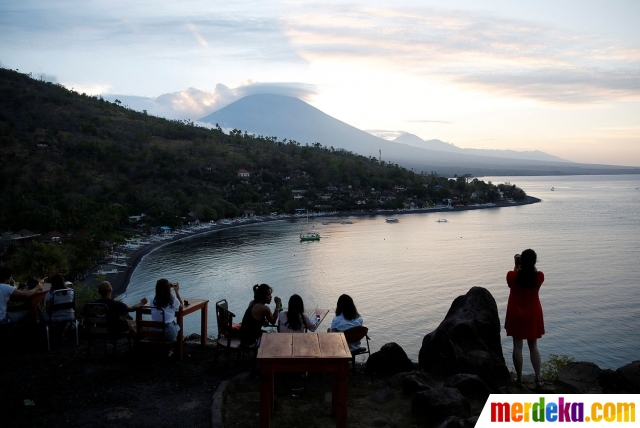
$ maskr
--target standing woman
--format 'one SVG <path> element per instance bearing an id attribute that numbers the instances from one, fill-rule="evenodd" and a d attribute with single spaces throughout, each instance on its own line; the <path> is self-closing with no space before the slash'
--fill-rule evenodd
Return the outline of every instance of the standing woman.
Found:
<path id="1" fill-rule="evenodd" d="M 151 309 L 152 320 L 162 322 L 164 312 L 165 332 L 164 340 L 168 341 L 175 341 L 180 328 L 175 321 L 175 313 L 183 308 L 183 303 L 182 299 L 179 293 L 179 283 L 171 283 L 166 279 L 157 280 L 156 289 L 156 293 L 152 303 L 154 307 L 160 308 L 160 310 L 156 309 Z M 175 299 L 172 294 L 171 289 L 175 290 Z"/>
<path id="2" fill-rule="evenodd" d="M 273 325 L 277 322 L 279 314 L 282 312 L 282 305 L 281 300 L 277 295 L 274 299 L 276 306 L 273 313 L 268 305 L 272 299 L 272 288 L 266 284 L 257 284 L 253 286 L 254 298 L 250 303 L 244 314 L 240 330 L 240 337 L 242 345 L 259 347 L 260 343 L 260 339 L 262 334 L 262 327 L 269 324 Z"/>
<path id="3" fill-rule="evenodd" d="M 535 374 L 535 382 L 537 389 L 544 386 L 540 373 L 541 359 L 537 345 L 537 341 L 545 332 L 542 308 L 539 298 L 539 290 L 544 280 L 544 274 L 536 270 L 537 255 L 531 248 L 514 257 L 515 266 L 513 271 L 508 272 L 506 278 L 510 291 L 506 315 L 505 328 L 508 336 L 513 336 L 513 361 L 517 375 L 516 384 L 522 387 L 522 373 L 523 359 L 522 355 L 523 341 L 527 340 L 531 360 Z"/>
<path id="4" fill-rule="evenodd" d="M 349 295 L 343 294 L 338 299 L 335 313 L 336 315 L 333 319 L 329 332 L 343 332 L 351 328 L 363 325 L 363 320 L 357 310 L 353 300 Z M 361 342 L 356 342 L 352 343 L 348 343 L 350 350 L 353 351 L 360 348 Z"/>

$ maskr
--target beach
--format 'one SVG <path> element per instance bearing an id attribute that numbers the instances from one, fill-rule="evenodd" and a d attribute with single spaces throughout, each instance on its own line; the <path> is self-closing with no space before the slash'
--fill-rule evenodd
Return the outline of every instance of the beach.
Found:
<path id="1" fill-rule="evenodd" d="M 224 224 L 217 222 L 210 227 L 179 234 L 171 239 L 150 243 L 128 253 L 126 260 L 128 267 L 124 268 L 118 267 L 118 273 L 106 275 L 106 280 L 110 282 L 116 296 L 126 293 L 132 275 L 139 263 L 150 253 L 166 245 L 195 236 L 236 227 L 264 222 L 281 221 L 296 217 L 291 216 L 266 216 L 245 218 L 239 223 Z M 490 209 L 524 205 L 542 202 L 537 198 L 528 196 L 522 201 L 503 201 L 495 204 L 473 205 L 452 208 L 448 207 L 442 207 L 422 209 L 388 210 L 358 210 L 339 212 L 315 214 L 314 217 L 353 217 L 401 215 L 440 212 L 456 212 L 480 209 Z M 92 269 L 92 273 L 82 281 L 86 284 L 97 284 L 96 266 Z"/>

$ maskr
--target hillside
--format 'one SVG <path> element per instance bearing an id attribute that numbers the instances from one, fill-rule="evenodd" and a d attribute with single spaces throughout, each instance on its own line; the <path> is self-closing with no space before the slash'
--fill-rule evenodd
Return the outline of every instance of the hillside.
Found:
<path id="1" fill-rule="evenodd" d="M 420 204 L 439 203 L 443 198 L 474 191 L 487 200 L 496 197 L 484 183 L 478 185 L 482 191 L 446 178 L 416 174 L 398 166 L 320 145 L 302 146 L 298 142 L 255 136 L 235 130 L 226 135 L 220 128 L 211 130 L 178 121 L 170 121 L 130 110 L 100 98 L 72 92 L 59 85 L 35 80 L 29 76 L 1 68 L 0 83 L 1 198 L 0 225 L 4 231 L 26 229 L 40 234 L 55 230 L 66 233 L 82 230 L 88 231 L 98 239 L 107 239 L 110 232 L 127 221 L 128 216 L 145 213 L 147 225 L 178 225 L 188 216 L 204 221 L 241 215 L 244 210 L 253 210 L 257 214 L 273 212 L 293 212 L 297 208 L 316 210 L 347 210 L 356 208 L 401 207 L 410 200 Z M 238 177 L 238 170 L 248 171 L 249 177 Z"/>
<path id="2" fill-rule="evenodd" d="M 429 144 L 418 138 L 422 143 L 416 144 L 416 139 L 389 141 L 372 135 L 328 115 L 297 98 L 268 94 L 258 94 L 245 97 L 199 120 L 230 129 L 241 129 L 253 134 L 293 139 L 305 144 L 319 143 L 324 146 L 344 149 L 363 155 L 378 158 L 381 150 L 382 160 L 419 172 L 436 171 L 450 176 L 463 170 L 476 176 L 495 175 L 571 175 L 640 173 L 640 168 L 572 163 L 540 152 L 523 152 L 462 149 L 446 143 L 437 144 L 435 139 Z"/>

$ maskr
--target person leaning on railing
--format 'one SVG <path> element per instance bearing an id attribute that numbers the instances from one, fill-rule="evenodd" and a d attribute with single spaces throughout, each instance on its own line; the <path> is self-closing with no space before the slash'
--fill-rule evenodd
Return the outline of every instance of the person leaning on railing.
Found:
<path id="1" fill-rule="evenodd" d="M 39 284 L 29 291 L 18 290 L 8 283 L 12 278 L 12 270 L 6 267 L 0 267 L 0 324 L 6 324 L 19 322 L 26 318 L 28 312 L 24 311 L 8 313 L 6 308 L 11 297 L 29 297 L 42 290 L 42 285 Z"/>

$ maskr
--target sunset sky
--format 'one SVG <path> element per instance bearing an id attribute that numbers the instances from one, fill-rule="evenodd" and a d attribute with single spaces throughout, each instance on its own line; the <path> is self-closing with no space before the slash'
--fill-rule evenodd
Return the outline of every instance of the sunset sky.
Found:
<path id="1" fill-rule="evenodd" d="M 166 117 L 198 119 L 248 94 L 268 92 L 299 97 L 337 119 L 385 138 L 393 138 L 400 132 L 410 132 L 424 139 L 438 139 L 466 148 L 540 150 L 572 161 L 640 166 L 640 0 L 404 1 L 325 1 L 320 2 L 268 1 L 60 1 L 0 0 L 0 65 L 84 92 L 122 100 L 129 107 Z"/>

